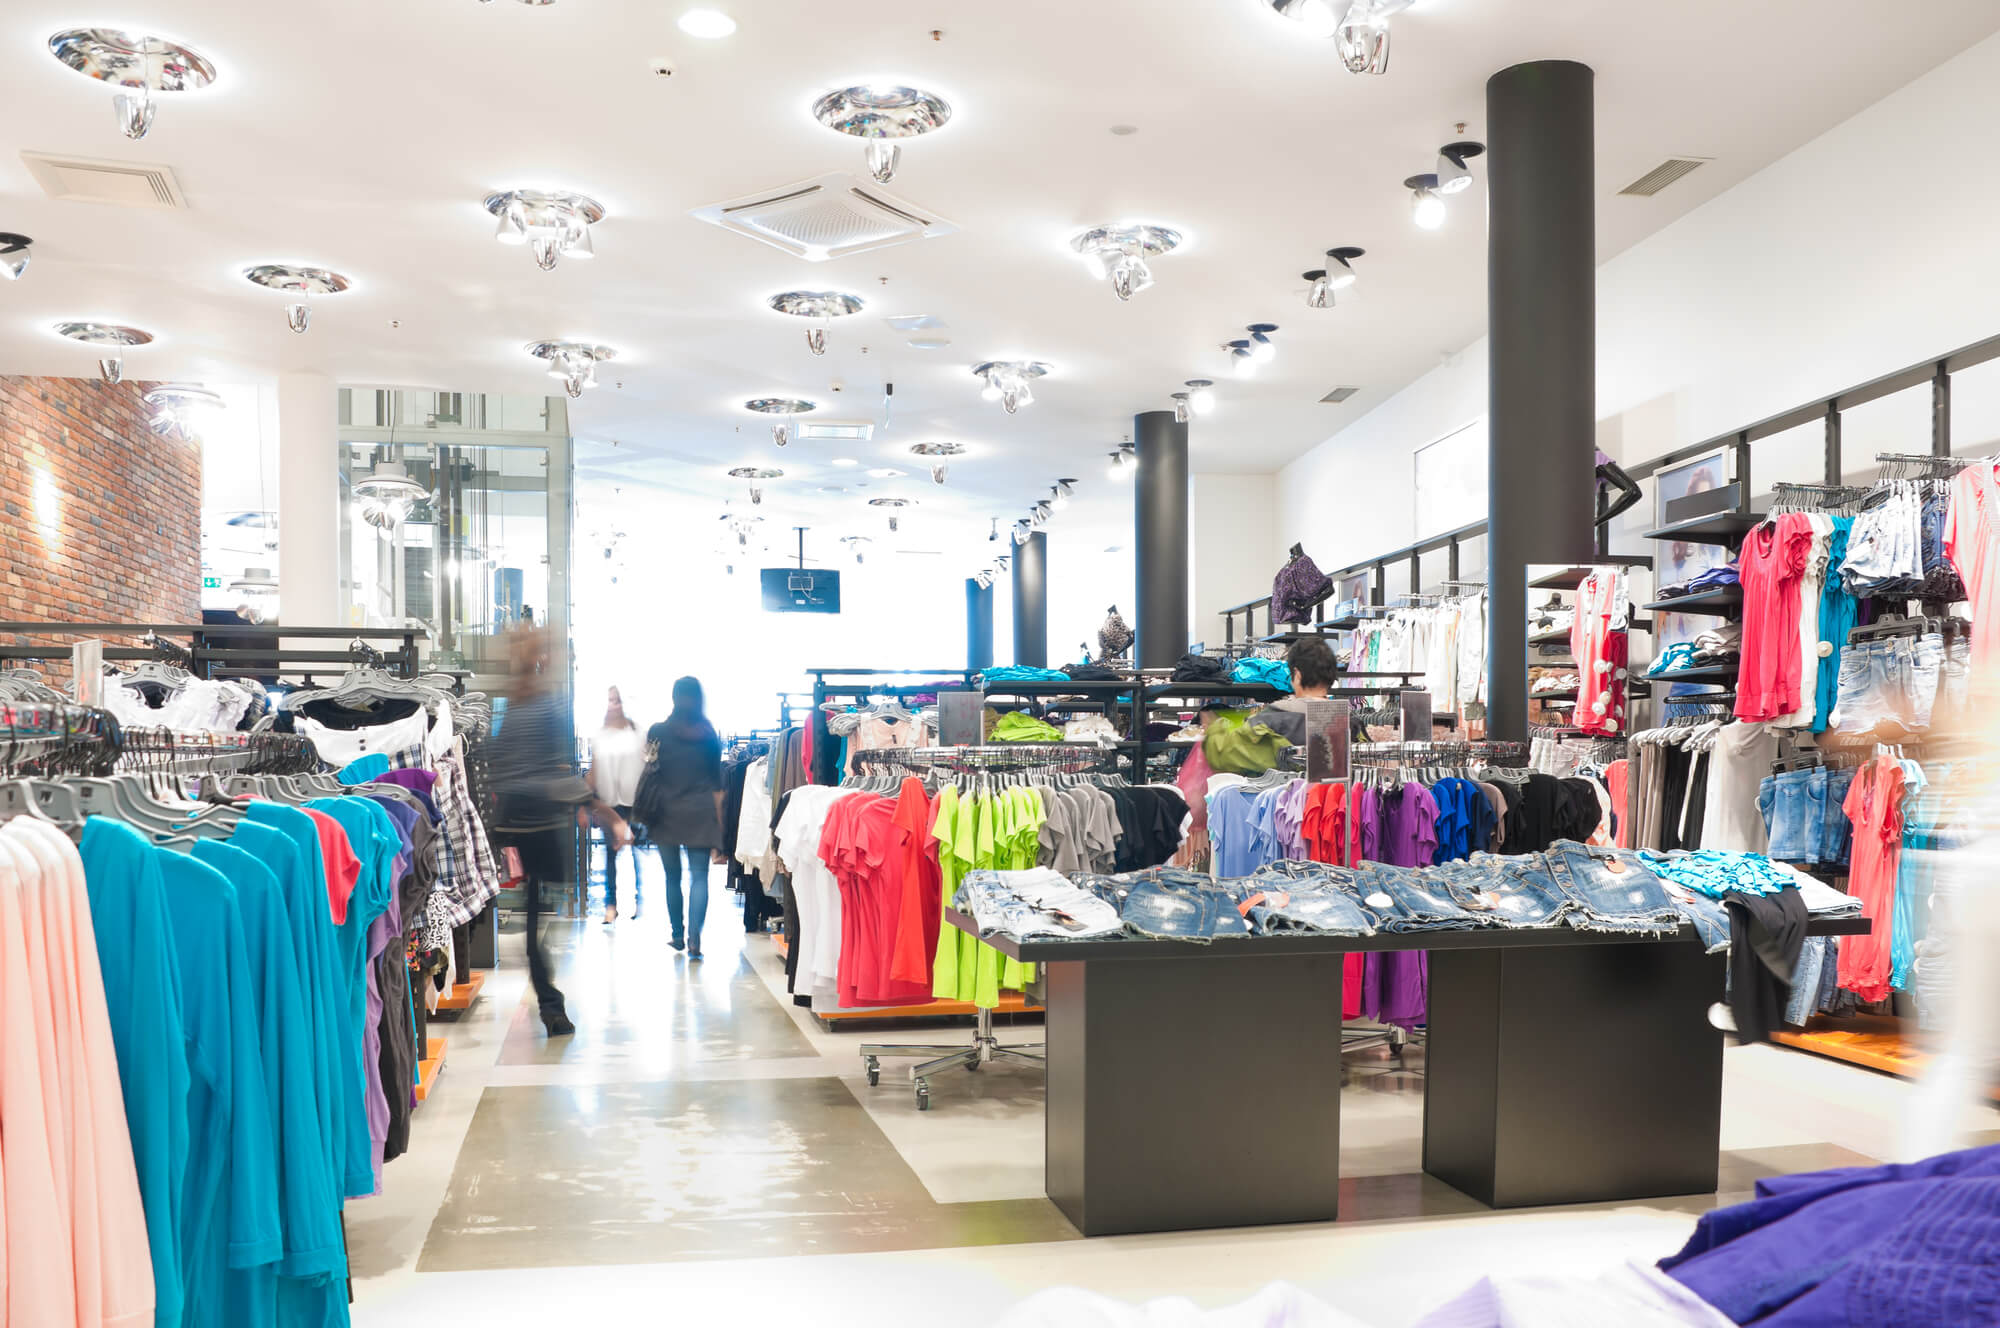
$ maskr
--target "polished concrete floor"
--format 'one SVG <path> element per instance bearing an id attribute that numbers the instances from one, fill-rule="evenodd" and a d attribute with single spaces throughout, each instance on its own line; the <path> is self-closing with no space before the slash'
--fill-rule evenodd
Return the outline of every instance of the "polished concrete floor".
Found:
<path id="1" fill-rule="evenodd" d="M 416 1116 L 411 1153 L 388 1167 L 383 1195 L 347 1207 L 357 1323 L 365 1326 L 467 1322 L 666 1322 L 685 1313 L 729 1314 L 756 1324 L 802 1314 L 823 1325 L 905 1323 L 939 1316 L 976 1328 L 1045 1286 L 1076 1285 L 1134 1301 L 1171 1294 L 1228 1305 L 1278 1278 L 1299 1284 L 1375 1328 L 1405 1325 L 1486 1273 L 1588 1271 L 1677 1249 L 1700 1212 L 1747 1195 L 1758 1177 L 1890 1156 L 1909 1085 L 1773 1047 L 1733 1049 L 1726 1057 L 1721 1194 L 1633 1204 L 1495 1213 L 1421 1173 L 1422 1056 L 1401 1069 L 1382 1056 L 1356 1062 L 1343 1101 L 1341 1220 L 1303 1226 L 1083 1240 L 1042 1194 L 1042 1072 L 1007 1061 L 933 1079 L 933 1110 L 919 1113 L 902 1062 L 885 1062 L 881 1084 L 869 1086 L 854 1047 L 861 1041 L 955 1042 L 966 1033 L 934 1027 L 827 1032 L 783 996 L 782 964 L 768 938 L 743 936 L 733 897 L 717 889 L 699 964 L 668 949 L 663 908 L 607 928 L 595 919 L 551 922 L 546 932 L 579 1032 L 547 1040 L 525 989 L 519 930 L 502 931 L 502 963 L 471 1012 L 438 1028 L 451 1045 L 444 1074 Z M 1008 1041 L 1038 1040 L 1037 1024 L 1001 1031 Z M 1256 1122 L 1216 1122 L 1220 1138 Z"/>

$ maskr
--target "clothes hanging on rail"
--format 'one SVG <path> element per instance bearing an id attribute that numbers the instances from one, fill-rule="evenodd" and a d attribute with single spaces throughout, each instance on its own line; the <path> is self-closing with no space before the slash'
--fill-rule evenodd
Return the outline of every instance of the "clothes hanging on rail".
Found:
<path id="1" fill-rule="evenodd" d="M 1972 623 L 1970 663 L 1985 672 L 2000 667 L 2000 482 L 1996 482 L 1996 460 L 1983 458 L 1961 469 L 1949 484 L 1948 509 L 1942 531 L 1943 544 L 1970 603 Z"/>
<path id="2" fill-rule="evenodd" d="M 1786 512 L 1759 524 L 1745 535 L 1737 564 L 1744 599 L 1741 662 L 1735 700 L 1735 716 L 1746 721 L 1765 722 L 1779 719 L 1800 708 L 1802 668 L 1799 646 L 1802 583 L 1813 534 L 1806 515 Z"/>

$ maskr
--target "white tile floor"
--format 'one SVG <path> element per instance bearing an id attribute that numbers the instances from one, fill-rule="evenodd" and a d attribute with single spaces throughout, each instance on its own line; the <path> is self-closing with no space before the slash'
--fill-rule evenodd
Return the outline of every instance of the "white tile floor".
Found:
<path id="1" fill-rule="evenodd" d="M 699 1322 L 710 1313 L 759 1324 L 801 1319 L 822 1327 L 940 1322 L 975 1328 L 1042 1287 L 1074 1284 L 1130 1300 L 1174 1293 L 1214 1306 L 1240 1300 L 1271 1280 L 1289 1280 L 1378 1328 L 1405 1326 L 1485 1273 L 1587 1272 L 1675 1250 L 1712 1198 L 1498 1214 L 1436 1195 L 1415 1177 L 1421 1098 L 1409 1076 L 1362 1076 L 1343 1099 L 1343 1221 L 1333 1224 L 955 1248 L 610 1266 L 553 1266 L 458 1272 L 417 1272 L 419 1258 L 446 1199 L 475 1110 L 487 1088 L 573 1087 L 570 1107 L 588 1114 L 592 1087 L 691 1080 L 839 1078 L 936 1202 L 950 1205 L 1041 1197 L 1041 1078 L 1035 1068 L 997 1065 L 934 1079 L 934 1110 L 921 1113 L 894 1062 L 875 1088 L 862 1075 L 855 1032 L 828 1033 L 782 998 L 782 966 L 768 939 L 740 937 L 726 892 L 716 894 L 703 966 L 684 977 L 652 915 L 608 930 L 594 921 L 576 924 L 565 982 L 580 1029 L 577 1047 L 548 1049 L 531 1021 L 518 933 L 503 935 L 501 964 L 474 1010 L 443 1031 L 451 1047 L 445 1075 L 416 1115 L 411 1153 L 389 1166 L 383 1196 L 348 1205 L 357 1325 L 584 1321 Z M 1727 1053 L 1722 1141 L 1726 1187 L 1746 1192 L 1755 1175 L 1891 1156 L 1908 1084 L 1778 1048 L 1737 1048 Z M 868 1038 L 953 1042 L 963 1033 L 925 1029 Z M 1038 1025 L 1002 1031 L 1007 1040 L 1039 1041 Z M 2000 1130 L 2000 1113 L 1985 1112 L 1978 1125 Z M 539 1159 L 507 1157 L 504 1165 L 534 1168 Z M 774 1009 L 790 1021 L 799 1037 L 769 1018 Z"/>

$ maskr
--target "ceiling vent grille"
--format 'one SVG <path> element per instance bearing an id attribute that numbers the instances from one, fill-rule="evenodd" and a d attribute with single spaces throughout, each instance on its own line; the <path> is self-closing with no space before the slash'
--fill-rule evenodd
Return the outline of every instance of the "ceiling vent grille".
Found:
<path id="1" fill-rule="evenodd" d="M 836 173 L 695 210 L 694 216 L 811 261 L 823 261 L 915 240 L 953 233 L 958 227 L 851 174 Z"/>
<path id="2" fill-rule="evenodd" d="M 1357 393 L 1361 389 L 1351 386 L 1341 386 L 1333 389 L 1320 399 L 1321 404 L 1341 404 Z"/>
<path id="3" fill-rule="evenodd" d="M 117 206 L 178 210 L 188 206 L 173 171 L 168 167 L 116 161 L 68 157 L 24 151 L 20 155 L 32 174 L 50 198 L 62 201 L 84 201 Z"/>
<path id="4" fill-rule="evenodd" d="M 794 429 L 797 437 L 804 440 L 839 441 L 868 441 L 872 439 L 874 425 L 871 421 L 811 420 L 795 419 Z"/>
<path id="5" fill-rule="evenodd" d="M 1652 197 L 1708 162 L 1713 158 L 1685 156 L 1669 158 L 1619 191 L 1621 196 Z"/>

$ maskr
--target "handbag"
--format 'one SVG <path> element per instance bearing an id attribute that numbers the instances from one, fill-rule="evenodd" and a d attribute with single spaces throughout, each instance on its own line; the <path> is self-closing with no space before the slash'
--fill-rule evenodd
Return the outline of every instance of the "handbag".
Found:
<path id="1" fill-rule="evenodd" d="M 1290 551 L 1290 558 L 1274 579 L 1271 600 L 1271 614 L 1273 623 L 1301 624 L 1308 621 L 1313 608 L 1334 594 L 1334 583 L 1303 550 L 1301 545 L 1295 544 Z"/>
<path id="2" fill-rule="evenodd" d="M 1132 644 L 1134 638 L 1132 632 L 1114 604 L 1108 610 L 1107 616 L 1098 633 L 1100 651 L 1099 662 L 1121 657 Z"/>

